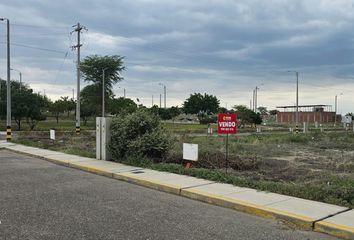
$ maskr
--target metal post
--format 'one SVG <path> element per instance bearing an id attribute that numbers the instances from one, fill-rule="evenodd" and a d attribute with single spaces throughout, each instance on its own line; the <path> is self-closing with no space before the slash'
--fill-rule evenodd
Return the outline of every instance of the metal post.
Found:
<path id="1" fill-rule="evenodd" d="M 335 95 L 335 113 L 334 126 L 336 126 L 337 118 L 337 95 Z"/>
<path id="2" fill-rule="evenodd" d="M 19 89 L 21 92 L 22 84 L 22 72 L 16 69 L 11 68 L 10 70 L 15 71 L 19 73 L 19 80 L 20 86 L 19 84 Z"/>
<path id="3" fill-rule="evenodd" d="M 227 173 L 229 167 L 228 152 L 228 135 L 230 134 L 226 134 L 226 154 L 225 158 L 226 164 L 226 168 L 225 172 Z"/>
<path id="4" fill-rule="evenodd" d="M 22 84 L 22 72 L 19 72 L 20 78 L 20 90 L 21 92 Z"/>
<path id="5" fill-rule="evenodd" d="M 257 90 L 259 89 L 256 85 L 255 92 L 255 108 L 254 112 L 257 113 Z"/>
<path id="6" fill-rule="evenodd" d="M 102 69 L 102 117 L 105 117 L 105 72 L 106 68 L 104 69 Z"/>
<path id="7" fill-rule="evenodd" d="M 11 77 L 10 68 L 11 70 L 10 63 L 10 23 L 9 19 L 5 18 L 0 18 L 0 21 L 2 21 L 6 20 L 7 22 L 7 118 L 6 122 L 7 126 L 7 133 L 6 137 L 7 141 L 10 141 L 12 137 L 11 124 L 11 83 L 10 79 Z"/>
<path id="8" fill-rule="evenodd" d="M 299 121 L 299 114 L 298 107 L 299 109 L 298 100 L 298 75 L 299 75 L 297 71 L 287 71 L 290 72 L 294 72 L 296 75 L 296 110 L 295 114 L 296 130 L 295 128 L 296 132 L 297 134 L 299 131 L 298 127 Z"/>
<path id="9" fill-rule="evenodd" d="M 166 85 L 164 85 L 164 107 L 166 110 Z"/>
<path id="10" fill-rule="evenodd" d="M 252 109 L 254 112 L 255 108 L 255 100 L 254 102 L 255 98 L 255 90 L 253 90 L 253 100 Z"/>
<path id="11" fill-rule="evenodd" d="M 298 108 L 298 72 L 296 72 L 296 130 L 298 131 L 299 113 Z"/>
<path id="12" fill-rule="evenodd" d="M 11 77 L 10 68 L 10 56 L 11 58 L 10 51 L 10 22 L 8 18 L 7 20 L 7 140 L 10 141 L 12 137 L 11 125 L 11 84 L 10 75 Z"/>
<path id="13" fill-rule="evenodd" d="M 160 93 L 160 109 L 161 107 L 161 97 L 162 97 Z"/>

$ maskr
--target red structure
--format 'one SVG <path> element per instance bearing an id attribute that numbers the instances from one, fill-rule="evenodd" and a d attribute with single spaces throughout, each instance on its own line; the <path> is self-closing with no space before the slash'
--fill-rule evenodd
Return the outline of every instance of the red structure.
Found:
<path id="1" fill-rule="evenodd" d="M 302 105 L 298 106 L 299 118 L 299 123 L 305 122 L 312 123 L 318 122 L 319 123 L 334 123 L 335 121 L 336 113 L 332 109 L 332 105 Z M 280 110 L 279 111 L 276 116 L 277 123 L 295 123 L 296 119 L 296 106 L 280 106 L 276 108 Z M 340 116 L 337 115 L 337 122 L 341 122 Z"/>

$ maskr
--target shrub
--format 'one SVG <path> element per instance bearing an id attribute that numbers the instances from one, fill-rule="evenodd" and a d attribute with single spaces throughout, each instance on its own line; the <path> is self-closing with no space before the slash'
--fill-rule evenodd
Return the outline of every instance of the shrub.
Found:
<path id="1" fill-rule="evenodd" d="M 110 149 L 114 159 L 120 159 L 135 156 L 142 156 L 152 158 L 163 158 L 168 152 L 172 143 L 170 135 L 164 129 L 163 131 L 160 125 L 160 120 L 158 116 L 144 109 L 140 109 L 137 111 L 127 115 L 120 115 L 112 120 Z"/>

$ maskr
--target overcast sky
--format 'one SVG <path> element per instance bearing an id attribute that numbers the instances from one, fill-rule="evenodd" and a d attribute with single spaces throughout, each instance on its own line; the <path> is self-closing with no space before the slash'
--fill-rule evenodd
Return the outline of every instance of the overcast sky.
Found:
<path id="1" fill-rule="evenodd" d="M 60 96 L 72 96 L 72 89 L 77 87 L 75 70 L 76 52 L 69 47 L 76 44 L 76 35 L 69 35 L 77 21 L 88 28 L 82 35 L 82 58 L 91 54 L 124 56 L 127 70 L 123 72 L 124 80 L 115 87 L 114 91 L 117 96 L 122 96 L 124 87 L 128 97 L 134 99 L 139 98 L 144 105 L 151 106 L 153 94 L 155 104 L 159 104 L 159 96 L 162 91 L 161 82 L 167 86 L 167 106 L 180 105 L 191 93 L 198 92 L 216 95 L 221 101 L 221 106 L 230 107 L 237 104 L 250 105 L 253 89 L 259 85 L 258 106 L 265 106 L 272 109 L 280 105 L 294 105 L 295 101 L 296 79 L 295 74 L 286 71 L 290 70 L 299 72 L 299 104 L 325 104 L 334 105 L 335 95 L 344 94 L 338 97 L 338 113 L 354 112 L 354 32 L 354 0 L 216 0 L 200 1 L 182 0 L 87 0 L 83 1 L 61 0 L 0 0 L 0 16 L 11 20 L 12 68 L 20 70 L 23 74 L 23 81 L 39 92 L 44 93 L 54 100 Z M 0 77 L 6 80 L 6 24 L 0 21 Z M 19 79 L 18 72 L 12 71 L 12 79 Z"/>

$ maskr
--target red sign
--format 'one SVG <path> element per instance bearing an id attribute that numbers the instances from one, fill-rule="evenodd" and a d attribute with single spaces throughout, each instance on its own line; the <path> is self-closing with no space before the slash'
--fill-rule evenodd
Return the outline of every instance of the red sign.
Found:
<path id="1" fill-rule="evenodd" d="M 218 114 L 218 134 L 236 134 L 237 130 L 237 115 L 235 114 Z"/>

